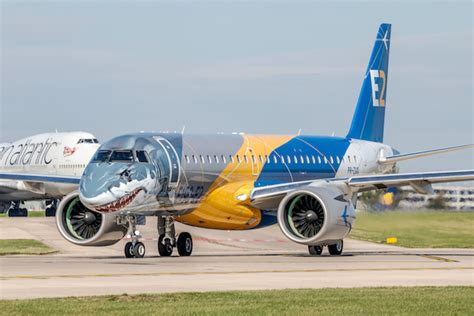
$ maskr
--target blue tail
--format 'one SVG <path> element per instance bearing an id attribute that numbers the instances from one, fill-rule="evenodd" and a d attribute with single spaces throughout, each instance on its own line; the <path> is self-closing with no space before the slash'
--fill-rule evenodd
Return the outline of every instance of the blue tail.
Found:
<path id="1" fill-rule="evenodd" d="M 391 31 L 391 24 L 381 24 L 378 31 L 376 39 L 369 62 L 365 75 L 360 95 L 357 103 L 350 130 L 347 136 L 349 138 L 360 139 L 378 142 L 383 142 L 384 123 L 387 87 L 388 71 Z"/>

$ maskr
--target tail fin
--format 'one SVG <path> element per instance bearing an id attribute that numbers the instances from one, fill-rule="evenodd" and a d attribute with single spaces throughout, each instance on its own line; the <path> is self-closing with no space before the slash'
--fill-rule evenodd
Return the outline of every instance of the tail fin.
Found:
<path id="1" fill-rule="evenodd" d="M 388 71 L 391 32 L 391 24 L 381 24 L 378 31 L 373 49 L 365 75 L 362 87 L 355 111 L 350 129 L 347 137 L 372 141 L 379 142 L 383 141 L 385 111 L 387 87 Z"/>

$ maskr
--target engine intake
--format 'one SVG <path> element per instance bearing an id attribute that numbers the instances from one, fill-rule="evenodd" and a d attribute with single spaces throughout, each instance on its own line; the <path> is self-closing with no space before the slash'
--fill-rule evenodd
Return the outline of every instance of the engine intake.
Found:
<path id="1" fill-rule="evenodd" d="M 56 223 L 60 233 L 65 239 L 74 244 L 84 246 L 106 246 L 114 244 L 123 238 L 128 231 L 128 227 L 116 224 L 115 216 L 110 214 L 102 214 L 89 209 L 83 205 L 79 198 L 78 192 L 74 192 L 64 197 L 59 205 L 56 214 Z"/>
<path id="2" fill-rule="evenodd" d="M 280 228 L 287 238 L 297 243 L 308 245 L 327 245 L 332 244 L 345 237 L 351 230 L 353 221 L 355 218 L 353 205 L 350 201 L 345 199 L 342 190 L 336 187 L 330 186 L 307 186 L 307 187 L 288 193 L 286 197 L 281 201 L 278 210 L 278 221 Z"/>

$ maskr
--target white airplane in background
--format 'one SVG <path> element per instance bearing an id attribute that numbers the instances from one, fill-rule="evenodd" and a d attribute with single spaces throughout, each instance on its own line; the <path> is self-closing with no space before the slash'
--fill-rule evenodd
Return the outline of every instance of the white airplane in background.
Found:
<path id="1" fill-rule="evenodd" d="M 0 213 L 8 212 L 9 216 L 27 216 L 27 210 L 20 207 L 20 201 L 41 200 L 52 200 L 46 210 L 47 216 L 54 216 L 57 203 L 57 200 L 77 189 L 79 181 L 76 179 L 81 176 L 85 167 L 99 146 L 99 142 L 93 134 L 82 132 L 64 132 L 60 133 L 45 133 L 32 136 L 10 143 L 0 143 L 0 174 L 8 175 L 13 173 L 17 176 L 9 179 L 0 180 Z M 61 183 L 44 182 L 51 176 L 60 176 L 65 180 Z"/>

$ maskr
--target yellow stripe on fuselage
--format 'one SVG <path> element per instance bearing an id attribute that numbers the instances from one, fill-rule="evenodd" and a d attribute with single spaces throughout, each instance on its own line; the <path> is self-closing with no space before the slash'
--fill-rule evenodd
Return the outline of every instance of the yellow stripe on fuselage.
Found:
<path id="1" fill-rule="evenodd" d="M 177 217 L 178 221 L 194 226 L 217 229 L 230 229 L 234 230 L 252 228 L 260 224 L 261 216 L 260 210 L 250 206 L 249 201 L 249 194 L 254 187 L 254 183 L 260 174 L 268 156 L 276 149 L 291 140 L 295 136 L 283 135 L 242 135 L 244 142 L 234 157 L 234 162 L 230 161 L 212 185 L 203 199 L 197 208 L 189 214 Z"/>

